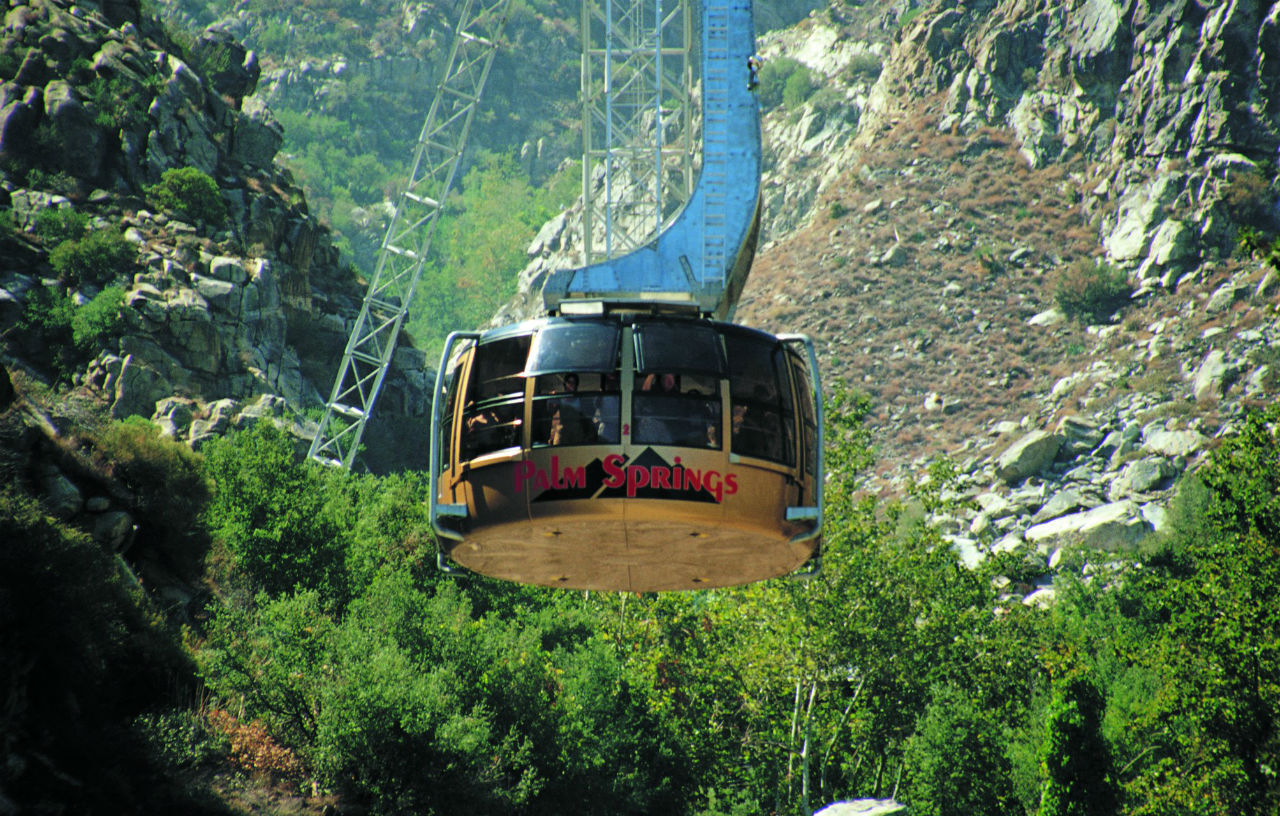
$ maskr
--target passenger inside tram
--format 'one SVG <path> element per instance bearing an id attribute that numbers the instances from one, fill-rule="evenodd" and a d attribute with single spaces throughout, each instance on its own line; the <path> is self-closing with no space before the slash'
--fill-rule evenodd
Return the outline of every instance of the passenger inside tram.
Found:
<path id="1" fill-rule="evenodd" d="M 534 396 L 532 445 L 537 446 L 559 446 L 593 444 L 616 444 L 620 442 L 620 406 L 619 379 L 616 373 L 569 372 L 562 374 L 546 374 L 538 376 Z"/>
<path id="2" fill-rule="evenodd" d="M 635 442 L 642 444 L 673 445 L 704 448 L 719 448 L 719 424 L 718 382 L 712 377 L 666 373 L 649 373 L 643 378 L 638 392 L 633 399 L 633 413 L 635 421 Z"/>
<path id="3" fill-rule="evenodd" d="M 593 421 L 584 415 L 581 401 L 577 395 L 579 378 L 577 374 L 572 372 L 564 375 L 562 396 L 554 400 L 551 417 L 548 443 L 552 445 L 567 445 L 590 444 L 596 441 L 596 427 Z"/>
<path id="4" fill-rule="evenodd" d="M 736 403 L 733 408 L 732 437 L 732 450 L 739 454 L 775 460 L 781 459 L 780 415 L 764 406 L 776 404 L 776 400 L 766 386 L 757 384 L 752 392 L 753 401 L 749 403 Z"/>

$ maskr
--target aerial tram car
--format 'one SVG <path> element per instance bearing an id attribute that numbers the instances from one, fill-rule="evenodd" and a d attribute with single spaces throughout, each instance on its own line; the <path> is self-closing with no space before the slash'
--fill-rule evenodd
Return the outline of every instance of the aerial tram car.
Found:
<path id="1" fill-rule="evenodd" d="M 755 251 L 760 205 L 760 126 L 754 87 L 754 38 L 749 0 L 705 0 L 702 10 L 703 144 L 699 183 L 681 213 L 652 242 L 626 255 L 553 274 L 543 290 L 544 317 L 484 332 L 457 332 L 449 336 L 438 370 L 431 427 L 431 518 L 445 556 L 468 570 L 521 583 L 577 589 L 644 591 L 703 589 L 748 583 L 795 572 L 819 556 L 823 510 L 822 403 L 816 355 L 810 339 L 800 335 L 774 335 L 730 322 Z"/>

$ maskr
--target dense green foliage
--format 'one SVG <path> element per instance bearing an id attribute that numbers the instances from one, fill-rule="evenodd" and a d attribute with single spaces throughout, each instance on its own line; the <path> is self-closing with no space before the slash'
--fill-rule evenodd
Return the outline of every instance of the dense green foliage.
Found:
<path id="1" fill-rule="evenodd" d="M 120 233 L 112 229 L 96 229 L 75 240 L 64 240 L 52 249 L 49 255 L 49 263 L 61 281 L 72 288 L 84 285 L 101 285 L 127 275 L 137 259 L 137 248 Z"/>
<path id="2" fill-rule="evenodd" d="M 80 240 L 88 232 L 89 224 L 88 216 L 69 207 L 49 207 L 39 211 L 34 220 L 33 231 L 49 246 L 56 246 L 62 242 Z"/>
<path id="3" fill-rule="evenodd" d="M 1192 802 L 1221 801 L 1224 812 L 1261 813 L 1277 803 L 1266 769 L 1275 766 L 1275 618 L 1259 595 L 1280 577 L 1266 559 L 1275 549 L 1279 449 L 1272 424 L 1256 416 L 1188 488 L 1177 529 L 1141 569 L 1120 568 L 1108 582 L 1063 579 L 1060 604 L 1050 613 L 999 602 L 987 578 L 1012 566 L 1000 560 L 972 573 L 912 514 L 853 499 L 854 476 L 868 462 L 862 400 L 839 390 L 831 402 L 831 510 L 822 575 L 805 583 L 777 581 L 731 591 L 639 597 L 583 595 L 503 586 L 477 579 L 444 579 L 430 571 L 421 482 L 365 480 L 327 474 L 295 479 L 288 442 L 262 430 L 230 440 L 215 456 L 218 484 L 245 479 L 253 495 L 291 520 L 259 521 L 268 530 L 299 522 L 288 507 L 302 508 L 342 550 L 294 548 L 323 563 L 292 585 L 245 562 L 243 589 L 219 606 L 200 657 L 209 686 L 264 719 L 325 783 L 362 794 L 385 812 L 441 812 L 462 802 L 470 812 L 803 812 L 835 797 L 896 795 L 922 813 L 1163 813 Z M 917 498 L 926 509 L 939 509 L 944 464 Z M 1100 683 L 1050 677 L 1067 664 Z M 1224 617 L 1241 622 L 1228 633 L 1202 623 Z M 361 548 L 362 539 L 383 530 L 381 545 Z M 277 474 L 269 486 L 256 481 L 258 472 Z"/>
<path id="4" fill-rule="evenodd" d="M 203 463 L 200 456 L 181 441 L 161 435 L 157 426 L 140 416 L 132 416 L 124 420 L 111 423 L 96 436 L 95 459 L 107 473 L 136 498 L 133 511 L 143 528 L 142 535 L 165 553 L 167 559 L 185 575 L 200 574 L 209 539 L 199 522 L 209 496 Z"/>
<path id="5" fill-rule="evenodd" d="M 1104 702 L 1097 688 L 1085 677 L 1074 673 L 1055 685 L 1053 702 L 1049 708 L 1046 737 L 1041 749 L 1041 764 L 1044 786 L 1037 816 L 1103 816 L 1114 813 L 1116 804 L 1111 778 L 1110 752 L 1101 732 Z"/>
<path id="6" fill-rule="evenodd" d="M 1280 766 L 1280 614 L 1272 600 L 1280 581 L 1280 409 L 1253 415 L 1182 485 L 1168 531 L 1135 563 L 1110 554 L 1084 571 L 1061 570 L 1054 607 L 1044 610 L 1000 600 L 991 577 L 1021 574 L 1021 554 L 1006 554 L 972 571 L 961 566 L 945 542 L 916 518 L 947 509 L 940 490 L 952 469 L 940 462 L 906 508 L 857 497 L 857 473 L 870 462 L 862 399 L 838 389 L 829 402 L 829 513 L 821 574 L 804 582 L 777 580 L 735 590 L 639 596 L 537 590 L 436 571 L 421 476 L 357 477 L 300 462 L 292 440 L 265 424 L 209 445 L 203 459 L 167 449 L 143 422 L 123 423 L 98 445 L 133 491 L 197 492 L 204 477 L 213 487 L 205 517 L 214 540 L 208 576 L 217 593 L 189 642 L 216 716 L 196 723 L 171 706 L 147 715 L 137 702 L 119 709 L 154 760 L 179 768 L 203 767 L 223 750 L 226 722 L 275 742 L 273 768 L 389 813 L 806 813 L 835 798 L 895 796 L 920 814 L 1269 814 L 1280 805 L 1274 769 Z M 66 536 L 21 498 L 9 497 L 3 513 L 18 520 L 23 571 L 45 563 L 73 590 L 52 600 L 78 612 L 59 654 L 111 650 L 155 629 L 89 581 L 114 573 L 84 537 Z M 27 651 L 49 638 L 40 600 L 18 623 L 41 633 L 35 640 L 8 626 L 0 634 Z M 91 674 L 113 700 L 115 675 Z M 152 533 L 152 547 L 185 546 Z M 74 550 L 85 564 L 52 563 Z"/>
<path id="7" fill-rule="evenodd" d="M 187 167 L 164 170 L 160 182 L 147 189 L 147 195 L 156 206 L 178 218 L 190 222 L 221 226 L 227 220 L 227 209 L 216 182 L 199 168 Z"/>
<path id="8" fill-rule="evenodd" d="M 123 327 L 121 312 L 124 301 L 124 289 L 119 286 L 108 286 L 83 305 L 78 306 L 72 296 L 64 292 L 43 287 L 32 290 L 28 296 L 18 330 L 30 342 L 29 347 L 35 351 L 34 356 L 50 364 L 61 378 L 67 378 L 92 357 L 111 340 L 118 337 Z"/>

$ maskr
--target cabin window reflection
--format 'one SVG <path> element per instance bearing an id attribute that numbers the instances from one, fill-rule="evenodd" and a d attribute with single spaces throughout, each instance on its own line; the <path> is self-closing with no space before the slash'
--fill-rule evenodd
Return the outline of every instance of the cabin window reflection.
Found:
<path id="1" fill-rule="evenodd" d="M 723 371 L 723 364 L 720 337 L 714 329 L 703 326 L 677 325 L 656 322 L 635 324 L 635 345 L 637 370 L 643 374 L 670 372 L 676 374 L 699 374 L 719 376 Z"/>
<path id="2" fill-rule="evenodd" d="M 652 372 L 638 376 L 632 397 L 634 426 L 633 439 L 638 444 L 663 445 L 715 449 L 720 448 L 721 408 L 719 380 L 713 375 L 702 375 Z"/>
<path id="3" fill-rule="evenodd" d="M 608 371 L 617 367 L 619 343 L 621 332 L 620 326 L 616 324 L 582 323 L 566 323 L 547 326 L 539 331 L 530 352 L 526 372 L 530 375 L 539 375 L 549 372 L 576 372 L 580 373 Z"/>
<path id="4" fill-rule="evenodd" d="M 489 452 L 520 446 L 523 411 L 523 400 L 499 404 L 490 404 L 480 407 L 469 405 L 463 416 L 463 430 L 462 453 L 464 459 L 471 459 Z"/>
<path id="5" fill-rule="evenodd" d="M 448 469 L 452 460 L 454 448 L 454 414 L 457 401 L 459 383 L 458 376 L 462 357 L 456 357 L 451 361 L 447 370 L 445 390 L 445 402 L 444 409 L 441 415 L 441 439 L 442 445 L 441 472 Z M 438 393 L 432 397 L 439 399 Z"/>
<path id="6" fill-rule="evenodd" d="M 523 374 L 531 340 L 529 334 L 516 337 L 501 339 L 477 346 L 472 370 L 470 399 L 478 404 L 497 398 L 523 395 L 524 385 Z"/>
<path id="7" fill-rule="evenodd" d="M 621 413 L 620 378 L 616 372 L 569 372 L 561 374 L 543 374 L 536 379 L 532 419 L 532 444 L 536 447 L 599 444 L 618 444 L 620 440 Z"/>
<path id="8" fill-rule="evenodd" d="M 743 334 L 726 333 L 725 342 L 730 381 L 731 415 L 731 451 L 739 455 L 790 464 L 795 463 L 794 419 L 789 380 L 781 350 L 778 344 Z"/>
<path id="9" fill-rule="evenodd" d="M 796 379 L 796 388 L 800 420 L 800 430 L 803 440 L 805 455 L 804 469 L 809 473 L 816 476 L 817 466 L 816 448 L 818 435 L 814 388 L 806 358 L 791 350 L 789 354 L 792 371 Z"/>
<path id="10" fill-rule="evenodd" d="M 461 457 L 470 459 L 495 451 L 522 445 L 523 403 L 525 380 L 523 373 L 530 343 L 528 334 L 481 344 L 476 347 L 466 402 L 463 408 Z"/>

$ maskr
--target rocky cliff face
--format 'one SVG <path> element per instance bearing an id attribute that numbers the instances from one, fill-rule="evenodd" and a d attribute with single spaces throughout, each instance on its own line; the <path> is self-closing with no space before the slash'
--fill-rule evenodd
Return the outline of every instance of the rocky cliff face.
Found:
<path id="1" fill-rule="evenodd" d="M 774 186 L 809 185 L 814 195 L 779 195 L 769 214 L 779 228 L 759 256 L 739 317 L 772 330 L 804 329 L 820 340 L 826 374 L 870 393 L 881 464 L 866 488 L 899 493 L 927 459 L 946 454 L 958 465 L 957 509 L 936 519 L 968 561 L 1006 550 L 1020 551 L 1047 576 L 1073 546 L 1130 549 L 1162 525 L 1172 486 L 1249 408 L 1275 401 L 1278 383 L 1274 349 L 1280 338 L 1278 264 L 1239 248 L 1241 234 L 1272 240 L 1280 227 L 1276 173 L 1280 113 L 1276 108 L 1278 6 L 1245 2 L 938 2 L 898 29 L 877 82 L 865 97 L 796 42 L 784 52 L 808 62 L 858 107 L 856 138 L 814 142 L 773 125 L 780 164 L 821 169 L 818 174 L 791 174 Z M 1067 270 L 1101 261 L 1127 275 L 1132 298 L 1099 324 L 1067 320 L 1055 306 L 1054 292 Z M 840 20 L 816 18 L 809 25 L 835 31 Z M 1050 594 L 1021 585 L 1038 603 Z"/>
<path id="2" fill-rule="evenodd" d="M 1084 200 L 1084 213 L 1096 219 L 1107 259 L 1131 270 L 1142 289 L 1169 288 L 1186 269 L 1208 253 L 1230 253 L 1242 221 L 1273 229 L 1280 221 L 1271 190 L 1269 211 L 1243 214 L 1232 195 L 1251 180 L 1270 181 L 1280 140 L 1280 7 L 1247 1 L 1218 3 L 1088 0 L 1081 2 L 972 3 L 921 16 L 905 29 L 868 110 L 867 140 L 906 99 L 922 100 L 940 95 L 938 129 L 973 133 L 986 124 L 1010 130 L 1029 166 L 1038 167 L 1080 156 L 1093 165 L 1091 195 Z"/>
<path id="3" fill-rule="evenodd" d="M 103 280 L 73 285 L 73 300 L 87 303 L 107 283 L 125 287 L 125 328 L 91 360 L 79 362 L 71 375 L 74 387 L 104 403 L 115 418 L 137 414 L 159 421 L 166 432 L 197 445 L 210 435 L 266 417 L 286 423 L 302 438 L 315 430 L 300 414 L 327 395 L 363 287 L 341 263 L 327 230 L 311 216 L 291 175 L 274 162 L 282 138 L 279 126 L 254 94 L 260 72 L 256 57 L 224 32 L 211 30 L 184 49 L 132 2 L 86 3 L 33 0 L 11 6 L 5 15 L 0 50 L 0 165 L 3 169 L 2 203 L 11 208 L 14 226 L 0 253 L 0 328 L 6 332 L 5 356 L 16 365 L 33 360 L 15 328 L 35 290 L 60 288 L 49 262 L 52 242 L 34 234 L 38 217 L 52 207 L 87 215 L 93 230 L 120 234 L 136 248 L 136 259 Z M 149 191 L 167 169 L 196 168 L 215 180 L 229 214 L 225 224 L 186 223 L 149 201 Z M 427 374 L 423 357 L 406 343 L 399 352 L 381 408 L 392 429 L 399 419 L 425 414 Z M 379 451 L 406 451 L 399 464 L 411 464 L 422 446 L 380 439 L 375 429 L 370 439 L 375 465 L 395 465 L 396 458 L 379 458 Z"/>

